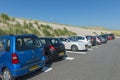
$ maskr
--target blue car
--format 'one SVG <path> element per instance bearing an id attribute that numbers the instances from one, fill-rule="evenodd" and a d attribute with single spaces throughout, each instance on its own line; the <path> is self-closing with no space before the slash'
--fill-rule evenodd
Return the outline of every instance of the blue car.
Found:
<path id="1" fill-rule="evenodd" d="M 0 75 L 2 75 L 4 80 L 15 80 L 16 77 L 22 76 L 29 73 L 39 69 L 42 69 L 44 67 L 45 63 L 44 50 L 42 45 L 40 41 L 39 41 L 37 36 L 33 34 L 27 34 L 23 35 L 14 35 L 0 36 Z"/>

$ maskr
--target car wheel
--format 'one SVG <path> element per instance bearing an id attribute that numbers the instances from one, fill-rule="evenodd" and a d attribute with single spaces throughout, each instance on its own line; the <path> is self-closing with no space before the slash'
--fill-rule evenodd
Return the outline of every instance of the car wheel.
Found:
<path id="1" fill-rule="evenodd" d="M 66 59 L 66 55 L 65 54 L 62 58 L 62 60 L 65 60 Z"/>
<path id="2" fill-rule="evenodd" d="M 78 51 L 78 47 L 75 45 L 74 44 L 71 48 L 72 51 Z"/>
<path id="3" fill-rule="evenodd" d="M 84 46 L 86 47 L 86 50 L 84 51 L 88 51 L 88 46 Z"/>
<path id="4" fill-rule="evenodd" d="M 62 58 L 63 60 L 66 59 L 67 55 L 66 56 L 66 51 L 64 51 L 64 56 Z"/>
<path id="5" fill-rule="evenodd" d="M 45 55 L 46 59 L 46 64 L 51 63 L 52 63 L 52 56 L 48 54 Z"/>
<path id="6" fill-rule="evenodd" d="M 66 59 L 67 56 L 64 52 L 64 56 L 61 57 L 62 60 Z"/>
<path id="7" fill-rule="evenodd" d="M 4 69 L 3 72 L 3 80 L 15 80 L 15 79 L 12 75 L 11 73 L 8 69 Z"/>

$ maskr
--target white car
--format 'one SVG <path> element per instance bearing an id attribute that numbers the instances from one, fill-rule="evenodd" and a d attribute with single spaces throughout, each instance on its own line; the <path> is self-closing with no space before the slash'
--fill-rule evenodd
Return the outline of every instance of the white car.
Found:
<path id="1" fill-rule="evenodd" d="M 68 50 L 76 51 L 83 50 L 87 50 L 87 45 L 82 42 L 76 41 L 71 40 L 67 38 L 60 38 L 60 39 L 63 43 L 65 45 L 65 49 Z"/>
<path id="2" fill-rule="evenodd" d="M 74 39 L 74 40 L 83 42 L 87 45 L 89 46 L 87 47 L 91 47 L 92 45 L 91 41 L 87 39 L 87 37 L 83 35 L 78 35 L 76 36 L 75 36 L 70 37 Z"/>

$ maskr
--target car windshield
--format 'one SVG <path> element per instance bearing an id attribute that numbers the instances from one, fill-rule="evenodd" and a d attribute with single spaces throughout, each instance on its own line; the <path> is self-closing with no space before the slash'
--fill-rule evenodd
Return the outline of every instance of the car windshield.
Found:
<path id="1" fill-rule="evenodd" d="M 40 41 L 41 40 L 36 39 L 38 38 L 34 38 L 28 37 L 30 38 L 26 37 L 28 38 L 17 38 L 16 41 L 16 46 L 17 50 L 22 50 L 33 49 L 42 47 L 42 45 Z"/>

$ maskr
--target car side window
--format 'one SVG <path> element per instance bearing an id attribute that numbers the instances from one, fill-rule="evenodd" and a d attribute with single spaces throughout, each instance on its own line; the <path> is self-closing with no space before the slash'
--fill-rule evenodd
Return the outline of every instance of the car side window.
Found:
<path id="1" fill-rule="evenodd" d="M 66 42 L 70 42 L 70 40 L 68 39 L 66 39 Z"/>
<path id="2" fill-rule="evenodd" d="M 10 51 L 10 40 L 8 40 L 10 39 L 6 40 L 6 49 L 4 50 L 9 51 Z"/>
<path id="3" fill-rule="evenodd" d="M 33 39 L 30 38 L 26 39 L 28 38 L 24 39 L 25 46 L 30 47 L 34 46 L 34 42 Z"/>
<path id="4" fill-rule="evenodd" d="M 81 37 L 81 36 L 77 38 L 77 40 L 81 39 L 79 40 L 84 40 L 84 37 Z"/>
<path id="5" fill-rule="evenodd" d="M 40 39 L 43 45 L 47 44 L 46 43 L 45 39 Z"/>
<path id="6" fill-rule="evenodd" d="M 2 39 L 0 39 L 0 52 L 1 52 L 5 50 L 4 45 L 4 40 Z"/>

